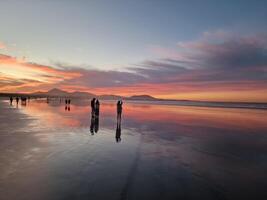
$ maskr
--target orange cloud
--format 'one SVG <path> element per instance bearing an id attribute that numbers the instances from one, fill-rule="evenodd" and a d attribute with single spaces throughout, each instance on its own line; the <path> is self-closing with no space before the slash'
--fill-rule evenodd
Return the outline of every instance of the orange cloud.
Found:
<path id="1" fill-rule="evenodd" d="M 79 72 L 71 70 L 63 69 L 59 69 L 52 67 L 28 62 L 24 59 L 20 59 L 6 55 L 0 54 L 0 63 L 1 69 L 0 84 L 1 86 L 0 91 L 8 91 L 19 90 L 23 89 L 32 88 L 43 85 L 50 85 L 56 84 L 63 81 L 81 76 Z"/>

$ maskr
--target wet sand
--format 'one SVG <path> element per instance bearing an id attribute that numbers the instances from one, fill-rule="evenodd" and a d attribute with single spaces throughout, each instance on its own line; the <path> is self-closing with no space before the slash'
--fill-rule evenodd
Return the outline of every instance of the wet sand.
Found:
<path id="1" fill-rule="evenodd" d="M 111 199 L 259 199 L 267 199 L 266 189 L 267 185 L 267 111 L 261 110 L 185 107 L 162 105 L 146 105 L 124 104 L 121 127 L 121 142 L 116 143 L 116 107 L 109 102 L 100 105 L 99 129 L 97 133 L 91 133 L 90 129 L 91 123 L 90 107 L 86 104 L 73 103 L 68 111 L 64 105 L 58 102 L 32 101 L 25 106 L 10 106 L 7 101 L 0 101 L 0 161 L 0 195 L 1 199 Z"/>

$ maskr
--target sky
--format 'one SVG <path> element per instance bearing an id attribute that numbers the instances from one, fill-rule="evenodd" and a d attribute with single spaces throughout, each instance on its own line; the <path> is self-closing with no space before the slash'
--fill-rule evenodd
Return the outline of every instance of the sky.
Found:
<path id="1" fill-rule="evenodd" d="M 224 101 L 267 102 L 267 1 L 261 0 L 254 1 L 236 0 L 213 1 L 209 0 L 196 1 L 184 0 L 137 0 L 133 1 L 123 0 L 79 0 L 75 1 L 67 0 L 10 0 L 0 2 L 0 92 L 25 92 L 46 91 L 54 88 L 58 88 L 68 91 L 84 91 L 99 94 L 112 94 L 129 96 L 134 95 L 147 94 L 162 98 L 197 100 Z"/>

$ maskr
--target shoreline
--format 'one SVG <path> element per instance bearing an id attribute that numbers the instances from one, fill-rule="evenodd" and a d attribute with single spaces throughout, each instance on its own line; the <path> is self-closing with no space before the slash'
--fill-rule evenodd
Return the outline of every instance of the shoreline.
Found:
<path id="1" fill-rule="evenodd" d="M 122 100 L 126 103 L 136 104 L 140 105 L 141 104 L 149 105 L 147 104 L 153 105 L 157 105 L 176 106 L 180 106 L 201 107 L 214 108 L 239 109 L 252 109 L 263 110 L 267 110 L 267 103 L 255 103 L 235 102 L 216 102 L 200 101 L 180 100 L 182 101 L 176 100 L 126 100 Z M 72 98 L 72 103 L 79 102 L 89 102 L 90 100 L 91 99 L 79 98 Z M 115 102 L 118 100 L 110 99 L 112 100 L 104 99 L 100 99 L 100 101 L 105 102 Z M 41 101 L 42 100 L 46 100 L 46 98 L 31 98 L 31 100 L 37 100 Z M 51 102 L 56 101 L 60 98 L 55 98 L 51 97 L 50 100 Z M 0 97 L 0 100 L 5 100 L 9 101 L 8 97 Z"/>

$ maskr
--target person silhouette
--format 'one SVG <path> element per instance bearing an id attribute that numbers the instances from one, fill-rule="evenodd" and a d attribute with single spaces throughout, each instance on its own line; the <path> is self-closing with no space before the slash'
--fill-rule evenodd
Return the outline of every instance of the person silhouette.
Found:
<path id="1" fill-rule="evenodd" d="M 13 97 L 10 97 L 10 105 L 12 105 L 13 99 Z"/>
<path id="2" fill-rule="evenodd" d="M 26 106 L 27 102 L 27 98 L 25 97 L 21 97 L 21 104 L 22 106 Z"/>
<path id="3" fill-rule="evenodd" d="M 18 106 L 19 101 L 19 97 L 16 97 L 16 102 Z"/>
<path id="4" fill-rule="evenodd" d="M 123 103 L 120 99 L 117 103 L 117 122 L 119 120 L 120 122 L 121 118 L 122 110 L 122 105 Z"/>
<path id="5" fill-rule="evenodd" d="M 96 133 L 97 133 L 99 129 L 99 113 L 100 105 L 99 100 L 94 98 L 93 100 L 92 98 L 91 104 L 92 110 L 91 114 L 91 118 L 90 131 L 93 136 L 95 132 Z"/>

